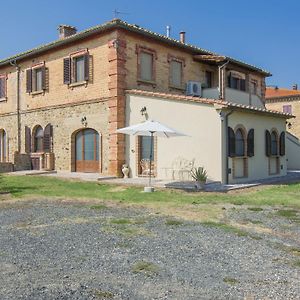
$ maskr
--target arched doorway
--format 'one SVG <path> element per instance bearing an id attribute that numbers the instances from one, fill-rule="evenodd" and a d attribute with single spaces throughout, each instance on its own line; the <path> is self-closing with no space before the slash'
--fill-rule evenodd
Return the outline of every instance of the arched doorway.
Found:
<path id="1" fill-rule="evenodd" d="M 75 140 L 75 168 L 76 172 L 99 172 L 99 134 L 93 129 L 83 129 L 76 133 Z"/>

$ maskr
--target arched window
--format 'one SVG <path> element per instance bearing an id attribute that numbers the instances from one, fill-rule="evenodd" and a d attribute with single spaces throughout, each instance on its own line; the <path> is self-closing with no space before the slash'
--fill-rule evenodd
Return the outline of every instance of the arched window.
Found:
<path id="1" fill-rule="evenodd" d="M 6 162 L 6 152 L 7 144 L 6 137 L 6 133 L 4 129 L 1 129 L 0 132 L 0 161 L 2 162 Z"/>
<path id="2" fill-rule="evenodd" d="M 271 136 L 271 155 L 278 155 L 278 136 L 276 132 L 274 131 L 272 131 Z"/>
<path id="3" fill-rule="evenodd" d="M 237 129 L 235 136 L 236 156 L 244 156 L 245 154 L 245 141 L 244 136 L 242 130 L 243 129 Z"/>
<path id="4" fill-rule="evenodd" d="M 43 144 L 44 136 L 44 132 L 41 126 L 37 126 L 35 130 L 34 139 L 34 152 L 43 152 Z"/>

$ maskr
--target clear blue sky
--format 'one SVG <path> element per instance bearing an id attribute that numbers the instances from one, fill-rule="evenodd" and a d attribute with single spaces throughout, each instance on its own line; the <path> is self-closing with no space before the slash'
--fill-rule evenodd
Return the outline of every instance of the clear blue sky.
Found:
<path id="1" fill-rule="evenodd" d="M 187 34 L 187 42 L 194 44 L 205 49 L 230 56 L 268 70 L 274 75 L 266 83 L 289 88 L 294 83 L 300 84 L 300 16 L 300 0 L 255 0 L 247 1 L 243 0 L 185 1 L 154 0 L 142 1 L 133 0 L 129 1 L 77 0 L 12 0 L 1 2 L 1 18 L 0 35 L 1 39 L 0 58 L 6 57 L 56 39 L 57 33 L 56 28 L 60 23 L 73 25 L 82 30 L 95 25 L 100 24 L 113 18 L 113 9 L 128 13 L 118 16 L 122 19 L 160 33 L 165 33 L 166 24 L 172 27 L 172 37 L 177 38 L 179 30 L 185 30 Z"/>

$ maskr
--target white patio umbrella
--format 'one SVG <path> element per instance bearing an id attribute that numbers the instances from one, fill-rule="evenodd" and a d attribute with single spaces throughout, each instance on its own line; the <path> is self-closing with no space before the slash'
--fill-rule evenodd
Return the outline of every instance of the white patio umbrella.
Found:
<path id="1" fill-rule="evenodd" d="M 123 128 L 117 130 L 117 133 L 121 133 L 130 135 L 143 136 L 151 136 L 150 149 L 150 155 L 149 160 L 150 158 L 149 183 L 149 187 L 145 187 L 144 191 L 152 192 L 153 190 L 152 186 L 151 185 L 151 166 L 152 156 L 153 138 L 154 136 L 161 137 L 165 137 L 167 138 L 181 136 L 186 136 L 186 134 L 184 134 L 175 130 L 164 125 L 159 122 L 151 120 L 147 120 L 147 121 L 138 124 Z"/>

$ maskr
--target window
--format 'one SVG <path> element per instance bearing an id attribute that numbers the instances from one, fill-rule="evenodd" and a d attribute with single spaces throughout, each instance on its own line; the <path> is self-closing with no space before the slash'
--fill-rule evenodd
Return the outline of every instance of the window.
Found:
<path id="1" fill-rule="evenodd" d="M 85 50 L 82 54 L 82 52 L 71 55 L 63 60 L 63 78 L 64 84 L 85 83 L 90 79 L 89 72 L 90 56 Z"/>
<path id="2" fill-rule="evenodd" d="M 213 86 L 213 72 L 209 71 L 206 71 L 205 74 L 205 79 L 206 87 L 208 88 L 212 88 Z"/>
<path id="3" fill-rule="evenodd" d="M 137 64 L 137 81 L 141 83 L 142 84 L 146 84 L 148 83 L 150 85 L 155 86 L 156 75 L 155 72 L 155 61 L 157 58 L 156 51 L 152 49 L 143 46 L 137 45 L 136 44 Z"/>
<path id="4" fill-rule="evenodd" d="M 274 131 L 272 131 L 271 136 L 271 155 L 275 156 L 278 155 L 278 137 L 276 132 Z"/>
<path id="5" fill-rule="evenodd" d="M 44 65 L 43 64 L 39 64 L 39 65 L 30 69 L 26 70 L 26 92 L 28 93 L 37 92 L 41 92 L 45 90 L 46 88 L 46 77 L 45 79 L 46 73 L 46 69 Z"/>
<path id="6" fill-rule="evenodd" d="M 39 69 L 35 69 L 34 72 L 35 85 L 34 90 L 37 91 L 42 91 L 43 89 L 43 72 L 42 68 L 37 68 Z"/>
<path id="7" fill-rule="evenodd" d="M 7 146 L 6 141 L 7 143 L 6 134 L 6 133 L 4 129 L 1 129 L 0 132 L 0 162 L 6 162 L 6 150 Z"/>
<path id="8" fill-rule="evenodd" d="M 140 79 L 142 80 L 149 81 L 153 81 L 153 54 L 148 53 L 144 52 L 141 52 L 140 55 Z"/>
<path id="9" fill-rule="evenodd" d="M 41 126 L 37 126 L 35 130 L 34 139 L 34 152 L 43 152 L 43 144 L 44 136 L 44 132 Z"/>
<path id="10" fill-rule="evenodd" d="M 242 77 L 244 77 L 245 76 L 240 76 L 234 73 L 232 74 L 230 71 L 228 78 L 228 87 L 234 89 L 240 90 L 242 91 L 246 91 L 246 79 Z"/>
<path id="11" fill-rule="evenodd" d="M 0 99 L 2 99 L 6 98 L 6 76 L 4 75 L 0 75 Z"/>
<path id="12" fill-rule="evenodd" d="M 74 66 L 75 66 L 74 70 L 75 74 L 74 73 L 75 81 L 76 82 L 81 82 L 85 80 L 85 73 L 84 75 L 85 68 L 84 70 L 85 57 L 83 56 L 78 57 L 74 58 Z"/>
<path id="13" fill-rule="evenodd" d="M 287 113 L 292 114 L 292 105 L 283 105 L 283 113 Z"/>
<path id="14" fill-rule="evenodd" d="M 250 90 L 251 94 L 257 95 L 257 89 L 258 83 L 257 85 L 257 80 L 251 80 L 250 83 Z"/>
<path id="15" fill-rule="evenodd" d="M 236 156 L 244 156 L 245 154 L 245 141 L 243 133 L 241 128 L 236 131 L 235 138 L 235 144 Z"/>
<path id="16" fill-rule="evenodd" d="M 182 71 L 183 65 L 181 61 L 173 60 L 171 60 L 170 65 L 170 85 L 174 87 L 182 87 Z"/>
<path id="17" fill-rule="evenodd" d="M 138 175 L 145 176 L 149 176 L 150 174 L 150 163 L 151 165 L 151 175 L 155 175 L 155 168 L 156 154 L 155 152 L 156 138 L 153 138 L 152 145 L 152 149 L 151 146 L 151 137 L 149 136 L 139 136 L 137 139 L 138 143 L 137 145 L 138 149 L 137 154 L 138 169 L 137 171 Z M 150 153 L 151 155 L 151 164 L 150 161 Z"/>
<path id="18" fill-rule="evenodd" d="M 152 155 L 152 160 L 153 162 L 154 146 L 152 143 L 152 149 L 151 147 L 151 137 L 149 136 L 141 136 L 140 139 L 140 158 L 143 159 L 150 159 L 150 152 Z"/>

